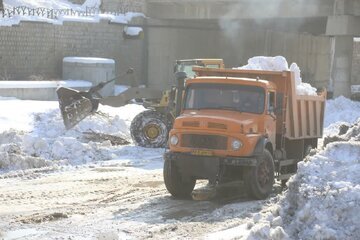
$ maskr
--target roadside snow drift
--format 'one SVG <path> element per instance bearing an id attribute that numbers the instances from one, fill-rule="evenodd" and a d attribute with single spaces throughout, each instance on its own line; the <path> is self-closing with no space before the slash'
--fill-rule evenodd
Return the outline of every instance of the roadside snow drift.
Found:
<path id="1" fill-rule="evenodd" d="M 360 103 L 351 101 L 343 97 L 327 101 L 325 117 L 326 134 L 324 142 L 328 145 L 323 149 L 312 150 L 311 156 L 298 164 L 298 172 L 288 181 L 288 189 L 280 198 L 277 204 L 265 208 L 261 214 L 256 214 L 248 225 L 251 229 L 247 239 L 337 239 L 345 240 L 360 239 L 359 219 L 360 207 L 360 113 Z"/>

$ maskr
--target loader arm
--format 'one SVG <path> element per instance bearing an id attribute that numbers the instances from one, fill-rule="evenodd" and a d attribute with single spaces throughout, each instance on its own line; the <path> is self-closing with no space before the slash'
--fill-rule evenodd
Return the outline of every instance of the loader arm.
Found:
<path id="1" fill-rule="evenodd" d="M 129 88 L 123 92 L 116 96 L 111 96 L 104 98 L 99 99 L 100 104 L 105 105 L 107 105 L 113 107 L 120 107 L 125 105 L 129 103 L 130 100 L 135 99 L 161 99 L 163 93 L 161 90 L 157 89 L 143 88 L 136 87 L 133 87 Z"/>
<path id="2" fill-rule="evenodd" d="M 103 98 L 98 93 L 94 88 L 84 92 L 75 90 L 70 88 L 60 87 L 57 91 L 59 101 L 59 105 L 64 123 L 66 129 L 70 129 L 76 125 L 85 118 L 93 113 L 97 111 L 99 103 L 103 105 L 107 105 L 113 107 L 120 107 L 128 104 L 130 100 L 139 98 L 144 99 L 150 100 L 155 99 L 161 99 L 162 95 L 162 90 L 145 88 L 133 87 L 128 89 L 116 96 L 111 96 Z"/>

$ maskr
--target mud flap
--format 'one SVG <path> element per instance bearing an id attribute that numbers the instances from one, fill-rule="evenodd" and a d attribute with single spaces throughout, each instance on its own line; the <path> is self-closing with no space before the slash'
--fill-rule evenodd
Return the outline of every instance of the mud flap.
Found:
<path id="1" fill-rule="evenodd" d="M 91 94 L 87 92 L 81 92 L 73 89 L 61 87 L 56 90 L 58 97 L 59 105 L 64 123 L 66 129 L 70 129 L 78 123 L 89 115 L 97 110 L 99 102 L 97 99 L 92 98 Z"/>

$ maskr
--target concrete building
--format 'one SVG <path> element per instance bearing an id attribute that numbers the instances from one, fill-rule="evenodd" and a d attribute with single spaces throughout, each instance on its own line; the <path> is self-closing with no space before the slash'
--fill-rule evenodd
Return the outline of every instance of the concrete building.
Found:
<path id="1" fill-rule="evenodd" d="M 248 57 L 256 55 L 283 55 L 290 61 L 297 61 L 303 71 L 303 79 L 318 87 L 325 87 L 334 92 L 335 96 L 341 95 L 350 96 L 351 73 L 353 53 L 353 38 L 360 35 L 360 0 L 300 0 L 296 1 L 280 0 L 269 1 L 265 0 L 202 0 L 194 1 L 186 0 L 182 1 L 168 0 L 148 0 L 146 15 L 158 21 L 149 21 L 149 61 L 149 82 L 157 86 L 161 76 L 160 71 L 168 71 L 162 67 L 172 68 L 167 63 L 175 60 L 172 58 L 195 57 L 223 57 L 228 65 L 236 65 L 243 64 Z M 165 79 L 169 77 L 168 73 L 163 75 Z"/>
<path id="2" fill-rule="evenodd" d="M 21 22 L 17 27 L 0 27 L 0 79 L 28 79 L 31 75 L 49 79 L 61 78 L 62 59 L 67 56 L 112 58 L 116 63 L 116 76 L 130 67 L 135 68 L 138 81 L 157 88 L 166 88 L 174 84 L 173 73 L 173 64 L 176 59 L 197 58 L 223 58 L 227 66 L 232 67 L 244 65 L 248 58 L 258 55 L 265 55 L 269 56 L 282 55 L 290 62 L 297 62 L 301 69 L 303 80 L 317 87 L 325 87 L 334 92 L 335 96 L 341 95 L 350 96 L 350 84 L 360 84 L 359 74 L 359 47 L 353 48 L 353 38 L 360 35 L 360 1 L 356 0 L 193 0 L 102 0 L 101 10 L 105 11 L 126 10 L 131 7 L 139 7 L 145 14 L 147 19 L 131 21 L 131 26 L 139 26 L 143 28 L 143 37 L 132 39 L 124 38 L 123 31 L 126 26 L 107 22 L 93 23 L 67 22 L 63 25 L 31 22 Z M 80 4 L 85 0 L 72 0 L 72 2 Z"/>

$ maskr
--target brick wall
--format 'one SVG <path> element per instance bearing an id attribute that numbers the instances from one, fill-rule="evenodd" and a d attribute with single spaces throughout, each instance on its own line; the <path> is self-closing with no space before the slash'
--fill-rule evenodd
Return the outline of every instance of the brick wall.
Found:
<path id="1" fill-rule="evenodd" d="M 123 30 L 123 26 L 116 24 L 109 24 L 108 22 L 94 23 L 64 22 L 64 25 L 54 25 L 45 23 L 31 22 L 21 22 L 19 25 L 11 27 L 0 27 L 0 79 L 28 79 L 33 75 L 37 76 L 44 79 L 57 79 L 61 78 L 63 57 L 70 56 L 95 57 L 110 58 L 116 60 L 116 70 L 118 74 L 124 71 L 129 67 L 133 67 L 137 70 L 137 75 L 140 79 L 142 69 L 143 39 L 124 39 L 122 35 Z"/>

